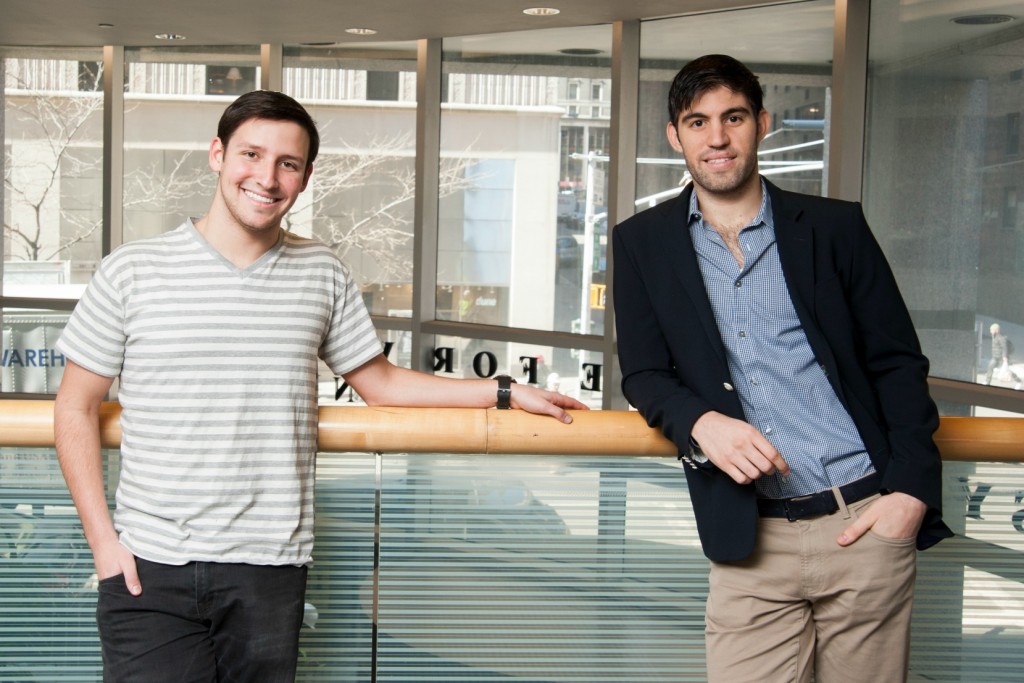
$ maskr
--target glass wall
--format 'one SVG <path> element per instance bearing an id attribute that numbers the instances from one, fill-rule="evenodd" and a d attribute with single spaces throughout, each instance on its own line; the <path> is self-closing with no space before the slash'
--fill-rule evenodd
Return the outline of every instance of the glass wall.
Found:
<path id="1" fill-rule="evenodd" d="M 67 310 L 52 310 L 55 305 L 70 310 L 101 259 L 102 215 L 102 168 L 103 136 L 102 55 L 99 49 L 42 49 L 29 51 L 0 50 L 0 79 L 4 86 L 0 98 L 0 129 L 5 147 L 0 162 L 4 183 L 1 205 L 3 218 L 2 255 L 0 262 L 0 322 L 2 337 L 0 356 L 0 392 L 54 394 L 60 382 L 65 360 L 53 347 L 67 318 Z"/>
<path id="2" fill-rule="evenodd" d="M 1024 285 L 1024 223 L 1015 206 L 1024 187 L 1023 157 L 1019 142 L 1024 101 L 1024 38 L 1020 3 L 956 1 L 944 3 L 907 3 L 894 0 L 873 0 L 871 7 L 864 185 L 865 213 L 896 272 L 934 376 L 972 383 L 989 383 L 1010 393 L 1024 373 L 1019 350 L 1004 370 L 1000 352 L 987 379 L 993 349 L 992 325 L 1019 345 L 1024 338 L 1024 301 L 1018 293 Z M 999 566 L 999 558 L 1019 557 L 1024 548 L 1024 523 L 1019 464 L 952 463 L 945 466 L 947 521 L 962 537 L 922 554 L 921 576 L 942 582 L 934 591 L 921 594 L 915 605 L 915 638 L 934 644 L 914 662 L 924 678 L 989 681 L 1019 679 L 1021 667 L 1016 655 L 1024 642 L 1022 576 Z M 941 402 L 945 414 L 994 415 L 990 408 Z"/>
<path id="3" fill-rule="evenodd" d="M 76 298 L 78 290 L 68 286 L 87 282 L 100 258 L 102 179 L 102 53 L 97 49 L 76 51 L 66 50 L 0 51 L 4 92 L 2 97 L 4 150 L 3 163 L 3 295 L 11 297 Z"/>
<path id="4" fill-rule="evenodd" d="M 190 47 L 184 48 L 138 48 L 125 50 L 125 74 L 123 218 L 124 242 L 155 236 L 174 229 L 187 218 L 203 216 L 210 206 L 216 178 L 208 163 L 208 154 L 221 113 L 234 98 L 259 86 L 259 47 Z"/>
<path id="5" fill-rule="evenodd" d="M 416 75 L 416 45 L 411 43 L 287 47 L 284 56 L 284 91 L 301 101 L 313 115 L 321 134 L 321 148 L 310 185 L 289 217 L 289 229 L 304 231 L 329 245 L 352 270 L 372 315 L 409 318 L 412 306 L 413 229 L 415 185 Z"/>
<path id="6" fill-rule="evenodd" d="M 592 295 L 604 286 L 607 221 L 606 199 L 610 108 L 611 26 L 599 26 L 444 39 L 442 111 L 441 126 L 442 179 L 437 260 L 437 319 L 586 334 L 603 333 L 604 310 L 592 304 Z"/>
<path id="7" fill-rule="evenodd" d="M 1016 6 L 1016 19 L 1001 12 L 980 14 L 980 4 L 966 0 L 937 5 L 878 0 L 872 3 L 864 199 L 868 217 L 896 271 L 935 376 L 984 384 L 993 348 L 992 324 L 1024 351 L 1024 239 L 1024 213 L 1017 210 L 1018 197 L 1024 197 L 1024 150 L 1020 146 L 1024 92 L 1020 3 L 1001 3 Z M 1022 351 L 1018 351 L 1005 371 L 999 357 L 989 381 L 1003 388 L 1019 387 L 1024 371 Z"/>

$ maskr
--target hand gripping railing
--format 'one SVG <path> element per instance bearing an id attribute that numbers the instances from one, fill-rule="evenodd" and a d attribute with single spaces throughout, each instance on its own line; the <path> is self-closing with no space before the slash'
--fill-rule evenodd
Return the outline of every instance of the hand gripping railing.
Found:
<path id="1" fill-rule="evenodd" d="M 631 411 L 573 411 L 574 423 L 566 425 L 548 417 L 533 415 L 517 410 L 502 411 L 481 409 L 324 406 L 319 409 L 318 450 L 333 452 L 421 452 L 497 454 L 676 455 L 676 448 L 655 429 L 649 428 L 640 415 Z M 1024 419 L 995 417 L 943 417 L 935 439 L 945 461 L 1024 462 Z M 0 400 L 0 446 L 50 447 L 54 445 L 52 400 Z M 120 445 L 119 404 L 109 401 L 100 408 L 102 446 L 115 449 Z"/>

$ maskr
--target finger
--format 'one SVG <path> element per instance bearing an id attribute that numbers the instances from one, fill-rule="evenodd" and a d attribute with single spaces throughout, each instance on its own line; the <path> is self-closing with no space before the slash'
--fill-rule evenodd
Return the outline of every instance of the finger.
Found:
<path id="1" fill-rule="evenodd" d="M 787 478 L 792 473 L 787 461 L 783 458 L 781 454 L 777 453 L 771 461 L 776 471 Z"/>
<path id="2" fill-rule="evenodd" d="M 548 399 L 541 395 L 537 396 L 535 400 L 531 400 L 528 405 L 517 401 L 513 392 L 512 405 L 528 412 L 536 414 L 548 415 L 564 423 L 568 424 L 572 422 L 572 417 L 563 409 Z"/>

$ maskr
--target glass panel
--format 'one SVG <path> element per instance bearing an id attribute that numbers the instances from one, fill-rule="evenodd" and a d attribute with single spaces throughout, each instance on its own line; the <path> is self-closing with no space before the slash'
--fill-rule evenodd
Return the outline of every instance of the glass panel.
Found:
<path id="1" fill-rule="evenodd" d="M 300 644 L 299 681 L 504 681 L 703 681 L 703 615 L 708 565 L 700 550 L 682 468 L 674 458 L 417 454 L 319 454 L 317 468 L 316 543 Z M 959 535 L 919 555 L 910 680 L 996 683 L 1018 681 L 1024 661 L 1024 574 L 1024 485 L 1020 464 L 945 463 L 946 519 Z M 5 447 L 0 434 L 0 615 L 0 680 L 100 681 L 101 665 L 94 620 L 96 583 L 91 557 L 52 450 Z M 116 481 L 117 451 L 110 451 L 104 479 Z"/>
<path id="2" fill-rule="evenodd" d="M 102 668 L 99 642 L 95 621 L 97 583 L 91 552 L 84 538 L 81 526 L 52 449 L 0 448 L 0 556 L 3 569 L 0 573 L 0 636 L 0 681 L 100 681 Z"/>
<path id="3" fill-rule="evenodd" d="M 672 80 L 683 64 L 704 54 L 721 53 L 726 45 L 728 53 L 747 64 L 758 76 L 765 91 L 764 107 L 771 115 L 771 127 L 758 152 L 760 173 L 784 189 L 817 195 L 825 195 L 824 157 L 827 149 L 825 124 L 829 117 L 834 9 L 832 0 L 817 0 L 771 7 L 689 16 L 642 23 L 641 28 L 641 67 L 638 120 L 637 210 L 646 208 L 678 194 L 678 188 L 690 181 L 682 158 L 671 150 L 665 136 L 668 91 Z"/>
<path id="4" fill-rule="evenodd" d="M 366 294 L 365 300 L 372 315 L 410 317 L 412 306 L 412 266 L 415 175 L 416 86 L 416 43 L 390 43 L 317 47 L 289 47 L 285 49 L 284 90 L 304 104 L 318 123 L 322 143 L 311 182 L 290 216 L 288 229 L 316 237 L 329 245 L 350 268 Z"/>
<path id="5" fill-rule="evenodd" d="M 1020 56 L 1024 44 L 1019 17 L 1015 22 L 1002 11 L 1020 4 L 958 0 L 937 4 L 877 0 L 871 4 L 870 49 L 864 200 L 868 218 L 894 268 L 935 376 L 1008 388 L 1019 386 L 1024 373 L 1024 311 L 1019 293 L 1024 286 L 1024 213 L 1017 210 L 1018 197 L 1024 196 L 1024 177 L 1019 140 L 1024 91 Z M 992 323 L 1018 347 L 1003 372 L 1003 359 L 996 356 L 991 377 L 987 375 L 993 353 L 1005 347 L 993 344 Z"/>
<path id="6" fill-rule="evenodd" d="M 707 566 L 690 516 L 680 513 L 688 503 L 684 477 L 675 459 L 559 457 L 401 455 L 384 457 L 382 483 L 378 680 L 494 682 L 512 680 L 558 682 L 583 681 L 703 681 L 703 613 Z"/>
<path id="7" fill-rule="evenodd" d="M 2 379 L 0 383 L 0 392 L 11 392 L 45 394 L 56 394 L 66 363 L 66 358 L 55 349 L 55 345 L 70 316 L 70 312 L 32 309 L 0 308 L 0 320 L 2 324 L 2 347 L 0 351 Z"/>
<path id="8" fill-rule="evenodd" d="M 368 454 L 320 453 L 317 458 L 316 483 L 316 506 L 314 563 L 308 576 L 304 622 L 300 632 L 300 654 L 297 681 L 374 681 L 370 672 L 373 659 L 375 503 L 377 489 L 375 456 Z"/>
<path id="9" fill-rule="evenodd" d="M 158 235 L 174 229 L 187 217 L 199 217 L 207 212 L 214 192 L 215 174 L 208 166 L 208 152 L 223 110 L 234 98 L 259 87 L 259 47 L 167 48 L 138 48 L 126 50 L 124 133 L 124 198 L 123 213 L 125 242 Z"/>
<path id="10" fill-rule="evenodd" d="M 519 382 L 537 385 L 572 396 L 594 409 L 600 409 L 605 378 L 602 353 L 569 348 L 444 336 L 438 336 L 434 354 L 434 374 L 468 378 L 490 377 L 500 374 L 508 374 Z"/>
<path id="11" fill-rule="evenodd" d="M 606 210 L 610 81 L 610 26 L 589 27 L 446 39 L 444 43 L 444 102 L 441 125 L 442 169 L 438 247 L 438 319 L 590 334 L 603 331 L 604 310 L 590 303 L 604 283 L 607 222 Z"/>
<path id="12" fill-rule="evenodd" d="M 4 84 L 2 122 L 4 149 L 0 164 L 4 177 L 2 250 L 3 256 L 1 295 L 12 297 L 76 298 L 82 285 L 91 277 L 101 256 L 102 216 L 102 53 L 98 50 L 24 50 L 6 49 L 0 52 L 0 75 Z"/>
<path id="13" fill-rule="evenodd" d="M 1020 463 L 1009 464 L 946 462 L 944 466 L 945 489 L 944 518 L 958 535 L 919 555 L 918 579 L 915 597 L 910 680 L 1011 682 L 1019 680 L 1024 664 L 1024 651 L 1020 646 L 1024 636 L 1024 562 L 1024 476 Z"/>

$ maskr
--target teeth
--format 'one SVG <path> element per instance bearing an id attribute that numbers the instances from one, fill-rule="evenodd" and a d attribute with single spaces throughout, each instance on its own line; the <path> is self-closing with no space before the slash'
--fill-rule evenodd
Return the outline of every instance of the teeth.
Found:
<path id="1" fill-rule="evenodd" d="M 252 192 L 244 189 L 244 193 L 249 197 L 256 201 L 263 203 L 268 204 L 274 203 L 276 200 Z"/>

